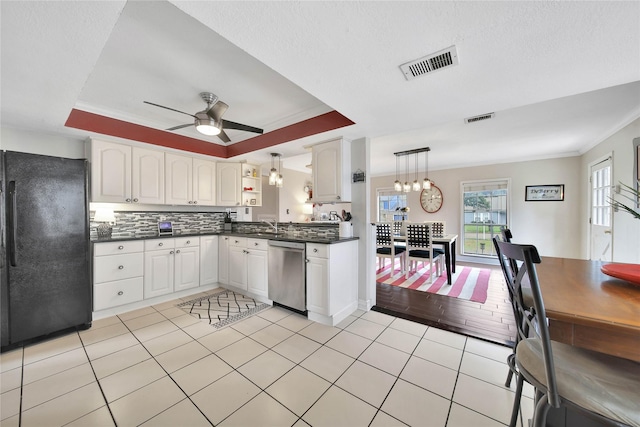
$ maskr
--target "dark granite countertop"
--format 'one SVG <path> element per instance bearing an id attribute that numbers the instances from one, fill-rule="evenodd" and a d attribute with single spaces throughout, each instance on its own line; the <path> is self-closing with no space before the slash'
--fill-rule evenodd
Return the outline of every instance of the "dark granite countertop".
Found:
<path id="1" fill-rule="evenodd" d="M 299 236 L 282 233 L 275 234 L 266 232 L 250 233 L 226 232 L 204 232 L 200 233 L 184 233 L 167 236 L 165 235 L 161 236 L 157 234 L 146 234 L 123 236 L 114 236 L 110 238 L 92 238 L 90 243 L 100 243 L 133 240 L 139 240 L 165 238 L 187 237 L 194 236 L 221 235 L 263 239 L 283 241 L 326 244 L 335 244 L 359 239 L 358 237 L 342 238 L 344 237 L 334 238 L 329 238 L 313 236 Z"/>

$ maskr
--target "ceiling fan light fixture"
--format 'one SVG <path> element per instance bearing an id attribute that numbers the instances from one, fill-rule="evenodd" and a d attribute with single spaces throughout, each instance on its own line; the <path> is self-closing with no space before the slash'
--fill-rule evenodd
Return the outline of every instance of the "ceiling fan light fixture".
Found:
<path id="1" fill-rule="evenodd" d="M 209 136 L 214 136 L 220 134 L 221 130 L 218 123 L 213 119 L 208 118 L 195 118 L 195 124 L 196 130 L 202 134 Z"/>

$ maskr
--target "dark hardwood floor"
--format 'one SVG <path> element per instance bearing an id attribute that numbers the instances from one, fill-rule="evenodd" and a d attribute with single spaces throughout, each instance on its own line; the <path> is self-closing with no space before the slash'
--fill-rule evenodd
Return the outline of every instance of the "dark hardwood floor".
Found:
<path id="1" fill-rule="evenodd" d="M 515 339 L 516 328 L 507 288 L 501 271 L 498 266 L 494 266 L 464 263 L 455 263 L 459 266 L 465 265 L 491 269 L 491 274 L 489 283 L 487 300 L 484 304 L 425 292 L 402 288 L 377 282 L 376 305 L 371 309 L 381 312 L 454 332 L 508 346 L 512 346 Z"/>

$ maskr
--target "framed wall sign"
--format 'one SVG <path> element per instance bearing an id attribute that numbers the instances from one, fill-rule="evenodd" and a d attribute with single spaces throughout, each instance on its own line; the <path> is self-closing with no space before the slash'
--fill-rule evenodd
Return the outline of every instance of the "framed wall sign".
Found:
<path id="1" fill-rule="evenodd" d="M 525 186 L 525 201 L 564 201 L 564 185 L 536 185 L 534 186 Z"/>

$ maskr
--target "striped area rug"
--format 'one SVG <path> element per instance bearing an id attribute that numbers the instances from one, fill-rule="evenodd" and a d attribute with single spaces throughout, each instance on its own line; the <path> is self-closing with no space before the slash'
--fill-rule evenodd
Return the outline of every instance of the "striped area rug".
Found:
<path id="1" fill-rule="evenodd" d="M 412 272 L 406 280 L 405 274 L 400 272 L 399 265 L 399 261 L 395 267 L 395 274 L 391 275 L 391 266 L 389 262 L 384 268 L 377 269 L 376 282 L 411 289 L 438 294 L 481 303 L 486 302 L 490 274 L 490 270 L 486 269 L 463 266 L 456 266 L 456 272 L 452 277 L 452 284 L 448 286 L 446 272 L 445 270 L 441 276 L 435 277 L 435 271 L 432 283 L 428 283 L 428 276 L 430 269 L 427 264 L 416 272 Z"/>

